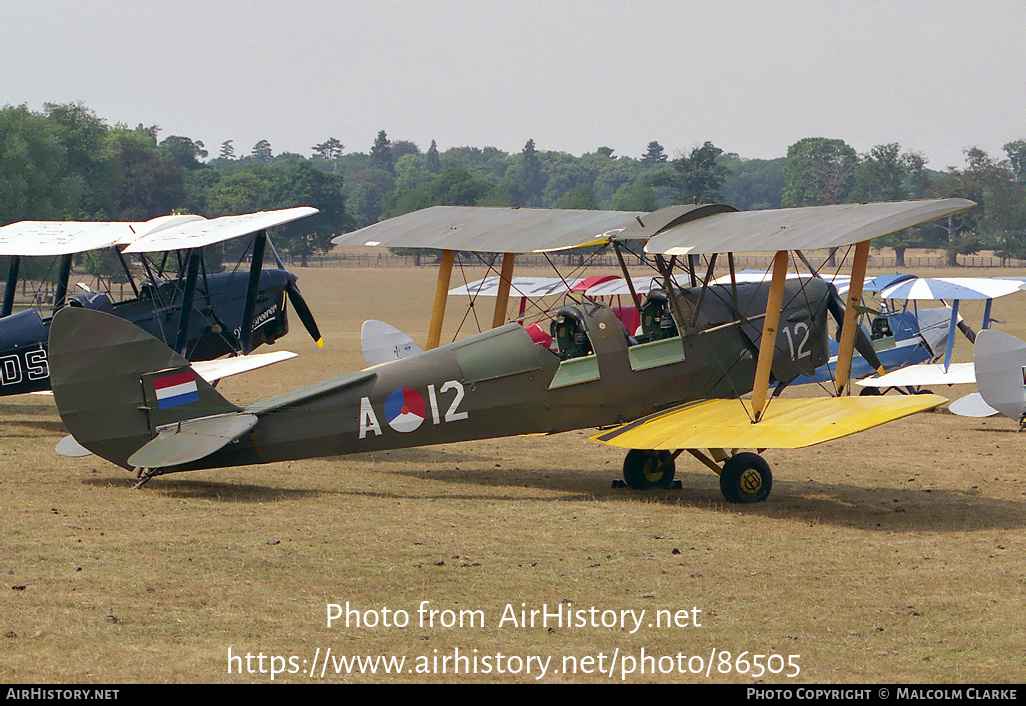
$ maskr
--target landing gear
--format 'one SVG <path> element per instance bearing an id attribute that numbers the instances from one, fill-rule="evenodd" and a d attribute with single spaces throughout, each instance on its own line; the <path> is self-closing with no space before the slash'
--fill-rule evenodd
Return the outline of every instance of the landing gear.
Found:
<path id="1" fill-rule="evenodd" d="M 772 489 L 772 474 L 768 464 L 759 454 L 748 452 L 731 454 L 727 449 L 710 449 L 708 453 L 698 449 L 683 449 L 676 452 L 633 449 L 626 454 L 623 466 L 624 483 L 619 485 L 620 481 L 614 481 L 614 487 L 627 487 L 640 490 L 658 488 L 679 487 L 679 480 L 674 486 L 675 459 L 683 450 L 687 451 L 719 475 L 721 492 L 726 500 L 733 503 L 752 503 L 765 501 Z"/>
<path id="2" fill-rule="evenodd" d="M 633 449 L 626 454 L 623 466 L 623 476 L 628 488 L 637 489 L 668 488 L 672 485 L 675 472 L 675 464 L 673 455 L 668 451 L 660 451 Z"/>
<path id="3" fill-rule="evenodd" d="M 765 501 L 771 491 L 772 483 L 772 475 L 768 463 L 760 456 L 754 453 L 743 452 L 734 455 L 725 462 L 720 474 L 720 485 L 722 494 L 728 502 L 739 503 L 751 503 Z"/>

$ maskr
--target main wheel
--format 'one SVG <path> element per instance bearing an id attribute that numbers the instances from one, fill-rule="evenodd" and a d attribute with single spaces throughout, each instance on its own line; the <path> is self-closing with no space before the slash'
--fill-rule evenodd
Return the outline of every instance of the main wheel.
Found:
<path id="1" fill-rule="evenodd" d="M 624 461 L 623 470 L 624 479 L 628 487 L 634 489 L 669 488 L 673 481 L 675 472 L 675 463 L 671 458 L 670 451 L 660 451 L 633 449 L 627 453 Z"/>
<path id="2" fill-rule="evenodd" d="M 726 461 L 720 474 L 720 482 L 721 492 L 727 501 L 735 503 L 752 503 L 765 501 L 772 488 L 772 475 L 768 463 L 760 456 L 754 453 L 744 452 L 734 455 Z"/>

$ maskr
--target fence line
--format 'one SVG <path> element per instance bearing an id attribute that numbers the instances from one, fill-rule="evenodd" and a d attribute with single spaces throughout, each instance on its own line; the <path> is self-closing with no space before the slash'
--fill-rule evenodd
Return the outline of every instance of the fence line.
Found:
<path id="1" fill-rule="evenodd" d="M 307 257 L 307 267 L 360 267 L 387 268 L 432 267 L 437 264 L 437 258 L 431 255 L 415 256 L 383 253 L 335 254 Z M 554 253 L 548 256 L 532 254 L 517 255 L 517 265 L 528 267 L 546 267 L 551 262 L 560 266 L 578 266 L 587 263 L 594 267 L 619 268 L 615 255 L 590 256 L 577 254 Z M 956 259 L 959 267 L 972 268 L 996 268 L 1017 269 L 1026 268 L 1026 260 L 974 255 L 958 255 Z M 946 256 L 931 256 L 905 255 L 903 267 L 907 269 L 936 269 L 949 267 Z M 735 264 L 738 269 L 766 270 L 772 266 L 772 255 L 735 255 Z M 899 267 L 894 256 L 870 256 L 867 267 L 881 269 Z M 484 267 L 489 259 L 463 258 L 462 266 L 466 268 Z M 287 266 L 298 267 L 301 263 L 300 257 L 284 256 Z M 632 255 L 624 255 L 629 266 L 641 265 L 640 259 Z M 498 257 L 495 261 L 496 268 L 499 263 Z"/>

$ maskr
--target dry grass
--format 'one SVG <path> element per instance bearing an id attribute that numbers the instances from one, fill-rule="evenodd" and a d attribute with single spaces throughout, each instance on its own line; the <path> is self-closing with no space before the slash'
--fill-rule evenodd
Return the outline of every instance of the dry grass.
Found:
<path id="1" fill-rule="evenodd" d="M 772 497 L 757 508 L 724 504 L 715 477 L 682 457 L 678 469 L 684 490 L 649 493 L 610 489 L 623 455 L 587 441 L 583 433 L 511 439 L 169 476 L 136 491 L 126 473 L 97 459 L 65 459 L 51 451 L 64 432 L 49 400 L 24 396 L 0 400 L 0 495 L 3 503 L 0 602 L 0 682 L 177 682 L 270 681 L 270 674 L 229 674 L 228 652 L 313 660 L 315 653 L 405 655 L 411 660 L 455 654 L 553 657 L 545 681 L 619 681 L 619 670 L 612 676 L 561 673 L 563 656 L 631 655 L 700 655 L 707 661 L 712 650 L 800 656 L 800 676 L 765 675 L 767 682 L 1024 682 L 1026 633 L 1022 613 L 1026 567 L 1026 484 L 1021 471 L 1022 440 L 1010 419 L 970 420 L 947 414 L 923 414 L 833 444 L 795 452 L 767 452 L 776 476 Z M 301 285 L 325 332 L 329 347 L 318 351 L 298 329 L 284 343 L 301 358 L 222 384 L 228 397 L 245 403 L 360 365 L 359 328 L 363 318 L 381 318 L 424 341 L 435 273 L 418 270 L 301 270 Z M 645 623 L 636 633 L 606 628 L 523 628 L 497 625 L 506 605 L 553 608 L 563 601 L 580 608 L 647 610 Z M 326 605 L 349 601 L 361 610 L 407 610 L 412 624 L 404 628 L 326 627 Z M 324 677 L 339 681 L 530 681 L 537 675 L 455 674 L 449 673 Z M 422 600 L 437 610 L 482 610 L 485 626 L 419 627 L 416 612 Z M 646 625 L 654 610 L 700 609 L 700 627 L 658 628 Z M 1003 300 L 994 308 L 1006 331 L 1023 336 L 1026 293 Z M 633 675 L 627 681 L 752 681 L 750 676 L 716 673 Z M 304 674 L 281 674 L 275 681 L 317 682 Z M 449 309 L 449 329 L 460 314 L 455 302 Z"/>

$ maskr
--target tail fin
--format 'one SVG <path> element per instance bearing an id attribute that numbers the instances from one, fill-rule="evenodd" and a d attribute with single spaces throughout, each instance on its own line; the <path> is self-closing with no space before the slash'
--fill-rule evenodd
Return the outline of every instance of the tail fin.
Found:
<path id="1" fill-rule="evenodd" d="M 91 452 L 125 468 L 131 468 L 130 457 L 156 437 L 162 428 L 199 418 L 242 411 L 218 393 L 201 377 L 195 373 L 188 361 L 136 326 L 120 318 L 84 308 L 66 307 L 55 316 L 50 329 L 48 355 L 54 399 L 63 422 L 76 441 Z"/>
<path id="2" fill-rule="evenodd" d="M 1021 424 L 1026 413 L 1026 343 L 1011 335 L 991 329 L 985 329 L 977 334 L 974 349 L 974 360 L 977 386 L 980 394 L 988 405 Z"/>
<path id="3" fill-rule="evenodd" d="M 406 334 L 388 324 L 374 320 L 366 320 L 363 325 L 361 333 L 361 339 L 366 365 L 369 367 L 421 354 L 423 350 Z"/>

